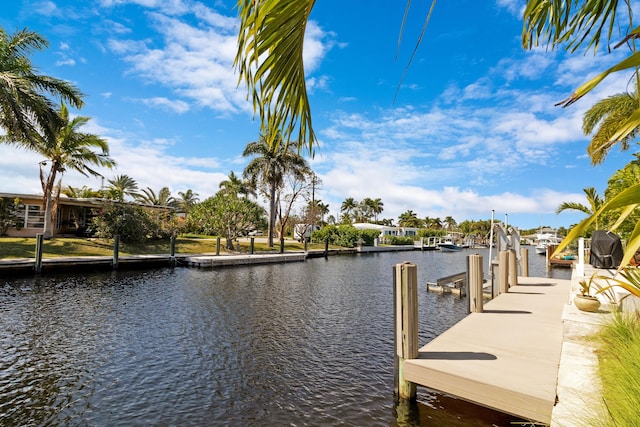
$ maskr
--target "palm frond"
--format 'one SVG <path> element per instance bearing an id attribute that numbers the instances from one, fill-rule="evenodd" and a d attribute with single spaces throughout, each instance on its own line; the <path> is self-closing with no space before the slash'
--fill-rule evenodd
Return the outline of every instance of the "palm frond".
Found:
<path id="1" fill-rule="evenodd" d="M 238 0 L 238 8 L 241 22 L 238 40 L 238 49 L 234 64 L 239 72 L 239 82 L 245 81 L 253 102 L 254 111 L 258 113 L 261 123 L 261 131 L 267 135 L 269 145 L 276 145 L 280 142 L 275 138 L 276 130 L 282 134 L 284 141 L 288 141 L 297 127 L 298 131 L 298 150 L 305 146 L 312 156 L 316 138 L 312 124 L 310 107 L 306 87 L 303 58 L 304 36 L 309 16 L 316 0 L 281 1 L 277 0 Z"/>

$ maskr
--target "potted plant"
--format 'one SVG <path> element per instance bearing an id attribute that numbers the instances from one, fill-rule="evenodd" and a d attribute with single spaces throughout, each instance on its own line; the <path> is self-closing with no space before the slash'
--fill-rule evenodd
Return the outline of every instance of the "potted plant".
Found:
<path id="1" fill-rule="evenodd" d="M 601 303 L 597 297 L 591 295 L 591 289 L 593 285 L 594 289 L 597 285 L 594 284 L 594 280 L 595 274 L 590 277 L 590 280 L 582 280 L 579 282 L 580 288 L 580 293 L 575 296 L 573 301 L 575 306 L 582 311 L 593 312 L 597 311 L 600 307 Z"/>

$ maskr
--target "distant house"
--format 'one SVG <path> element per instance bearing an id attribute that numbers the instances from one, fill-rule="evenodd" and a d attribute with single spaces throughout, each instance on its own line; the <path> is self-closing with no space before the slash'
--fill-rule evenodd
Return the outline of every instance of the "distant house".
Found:
<path id="1" fill-rule="evenodd" d="M 389 238 L 393 236 L 404 237 L 410 237 L 417 236 L 418 228 L 385 226 L 383 225 L 367 223 L 354 223 L 353 226 L 358 229 L 369 229 L 376 230 L 380 231 L 379 239 L 383 240 Z"/>
<path id="2" fill-rule="evenodd" d="M 85 235 L 90 227 L 92 219 L 102 212 L 107 203 L 118 203 L 113 201 L 100 198 L 71 198 L 61 195 L 58 202 L 53 232 L 53 236 L 72 235 Z M 14 211 L 21 225 L 19 228 L 14 227 L 7 229 L 7 235 L 11 237 L 34 237 L 44 231 L 44 220 L 45 212 L 42 195 L 34 195 L 7 193 L 0 193 L 0 198 L 11 201 L 19 200 L 18 204 L 14 206 Z M 140 206 L 150 209 L 167 212 L 173 209 L 165 206 L 156 206 L 125 202 L 127 204 Z"/>

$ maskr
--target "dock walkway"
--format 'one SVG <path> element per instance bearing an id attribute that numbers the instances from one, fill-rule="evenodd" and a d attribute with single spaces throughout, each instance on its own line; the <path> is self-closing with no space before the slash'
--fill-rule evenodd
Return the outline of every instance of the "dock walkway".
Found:
<path id="1" fill-rule="evenodd" d="M 556 389 L 563 339 L 563 310 L 569 299 L 571 281 L 558 279 L 518 277 L 518 285 L 510 288 L 508 293 L 502 294 L 485 304 L 483 313 L 473 313 L 420 349 L 418 359 L 405 360 L 405 377 L 408 381 L 485 406 L 523 418 L 550 424 L 556 397 Z"/>

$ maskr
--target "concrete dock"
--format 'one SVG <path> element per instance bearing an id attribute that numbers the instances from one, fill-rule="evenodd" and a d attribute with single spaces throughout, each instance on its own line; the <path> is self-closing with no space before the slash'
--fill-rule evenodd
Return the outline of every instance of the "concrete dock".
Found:
<path id="1" fill-rule="evenodd" d="M 488 407 L 529 420 L 550 424 L 556 399 L 556 389 L 563 342 L 563 309 L 569 301 L 571 280 L 518 277 L 518 285 L 510 288 L 508 293 L 502 294 L 485 304 L 483 313 L 473 313 L 420 349 L 418 359 L 405 360 L 405 376 L 408 381 Z"/>
<path id="2" fill-rule="evenodd" d="M 306 254 L 303 252 L 295 253 L 273 254 L 251 254 L 215 256 L 206 255 L 198 256 L 189 256 L 184 259 L 188 265 L 198 267 L 213 267 L 237 265 L 259 264 L 293 262 L 306 261 Z"/>

